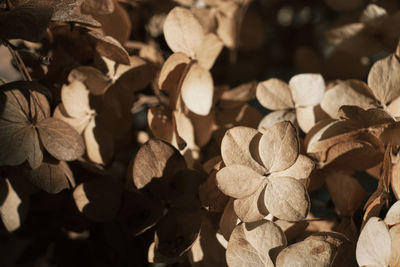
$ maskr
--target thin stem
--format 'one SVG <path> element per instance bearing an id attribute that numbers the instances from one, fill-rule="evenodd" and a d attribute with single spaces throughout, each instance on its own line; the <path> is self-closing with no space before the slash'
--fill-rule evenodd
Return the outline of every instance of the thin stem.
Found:
<path id="1" fill-rule="evenodd" d="M 4 43 L 7 47 L 14 59 L 16 63 L 18 68 L 24 79 L 24 80 L 28 81 L 32 81 L 32 79 L 27 68 L 26 67 L 16 47 L 14 47 L 11 43 L 6 40 L 5 39 Z"/>

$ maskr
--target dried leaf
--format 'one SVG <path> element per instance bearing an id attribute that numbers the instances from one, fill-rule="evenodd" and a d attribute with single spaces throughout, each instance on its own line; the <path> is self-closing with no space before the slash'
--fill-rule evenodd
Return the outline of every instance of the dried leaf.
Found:
<path id="1" fill-rule="evenodd" d="M 376 217 L 370 218 L 361 232 L 357 243 L 356 256 L 358 264 L 361 266 L 369 265 L 370 266 L 388 266 L 390 258 L 391 250 L 391 240 L 388 227 L 386 225 L 383 221 Z"/>
<path id="2" fill-rule="evenodd" d="M 299 154 L 299 143 L 296 130 L 294 126 L 288 121 L 284 121 L 276 124 L 271 127 L 267 129 L 262 129 L 263 134 L 260 140 L 259 145 L 259 154 L 265 168 L 270 172 L 277 172 L 282 171 L 287 169 L 294 164 Z"/>
<path id="3" fill-rule="evenodd" d="M 213 80 L 211 74 L 204 68 L 197 64 L 193 64 L 190 68 L 182 83 L 181 92 L 182 99 L 188 108 L 190 110 L 195 113 L 199 115 L 206 116 L 210 112 L 212 105 L 214 90 Z"/>
<path id="4" fill-rule="evenodd" d="M 291 177 L 282 177 L 270 176 L 268 184 L 267 184 L 264 196 L 265 205 L 270 213 L 277 218 L 282 219 L 289 221 L 300 221 L 306 217 L 310 209 L 310 200 L 307 192 L 303 184 L 297 180 Z"/>
<path id="5" fill-rule="evenodd" d="M 70 126 L 66 123 L 60 120 L 53 118 L 47 118 L 39 122 L 36 126 L 38 130 L 40 139 L 43 145 L 50 154 L 59 160 L 71 161 L 76 159 L 83 155 L 85 148 L 83 141 L 80 135 Z"/>
<path id="6" fill-rule="evenodd" d="M 97 14 L 109 14 L 113 12 L 114 10 L 114 1 L 112 0 L 85 0 L 81 6 L 81 10 L 86 13 Z"/>

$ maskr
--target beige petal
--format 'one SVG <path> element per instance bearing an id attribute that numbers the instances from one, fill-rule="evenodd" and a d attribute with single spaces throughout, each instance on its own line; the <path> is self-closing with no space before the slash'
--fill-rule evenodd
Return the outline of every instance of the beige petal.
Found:
<path id="1" fill-rule="evenodd" d="M 218 104 L 220 107 L 225 109 L 242 107 L 244 103 L 246 103 L 251 100 L 256 96 L 256 87 L 257 83 L 254 81 L 250 82 L 248 82 L 235 87 L 229 90 L 224 91 L 221 96 L 219 100 Z"/>
<path id="2" fill-rule="evenodd" d="M 376 19 L 387 14 L 386 10 L 385 9 L 374 4 L 369 4 L 363 11 L 360 17 L 360 22 L 366 23 L 370 22 L 373 23 L 375 19 Z"/>
<path id="3" fill-rule="evenodd" d="M 400 96 L 396 98 L 388 105 L 389 106 L 385 109 L 391 116 L 396 117 L 400 117 Z"/>
<path id="4" fill-rule="evenodd" d="M 269 255 L 272 249 L 278 249 L 281 247 L 286 246 L 287 241 L 282 231 L 275 223 L 265 220 L 257 222 L 238 225 L 233 231 L 229 241 L 226 254 L 227 262 L 229 266 L 259 266 L 273 267 L 274 265 Z M 244 265 L 243 265 L 244 261 L 248 262 Z"/>
<path id="5" fill-rule="evenodd" d="M 88 114 L 86 116 L 82 117 L 75 118 L 68 115 L 65 109 L 63 104 L 62 103 L 58 105 L 54 111 L 53 116 L 55 118 L 63 121 L 67 123 L 71 126 L 80 134 L 82 134 L 85 129 L 88 125 L 92 118 L 92 115 Z"/>
<path id="6" fill-rule="evenodd" d="M 271 249 L 277 249 L 285 247 L 287 245 L 287 241 L 285 236 L 281 228 L 271 221 L 266 220 L 262 220 L 257 222 L 251 223 L 246 223 L 242 224 L 244 234 L 245 238 L 257 251 L 262 260 L 265 264 L 265 266 L 274 266 L 274 265 L 269 255 L 271 253 Z"/>
<path id="7" fill-rule="evenodd" d="M 282 177 L 270 176 L 269 181 L 266 188 L 264 196 L 265 205 L 271 214 L 279 219 L 283 219 L 289 221 L 300 221 L 306 217 L 310 209 L 310 200 L 307 192 L 303 184 L 294 178 L 290 177 Z"/>
<path id="8" fill-rule="evenodd" d="M 257 85 L 256 94 L 257 98 L 261 105 L 269 109 L 274 110 L 283 110 L 293 108 L 294 106 L 290 89 L 289 85 L 285 82 L 279 79 L 272 78 L 265 81 L 261 82 Z"/>
<path id="9" fill-rule="evenodd" d="M 260 130 L 263 128 L 269 128 L 273 126 L 275 124 L 284 121 L 290 121 L 293 125 L 297 126 L 296 114 L 295 112 L 287 110 L 281 110 L 279 111 L 275 111 L 270 113 L 263 118 L 260 122 L 258 126 L 258 130 Z"/>
<path id="10" fill-rule="evenodd" d="M 243 198 L 248 196 L 255 192 L 259 187 L 262 183 L 264 176 L 261 175 L 254 171 L 250 168 L 242 165 L 230 165 L 219 170 L 216 176 L 216 182 L 219 189 L 225 194 L 231 197 L 236 198 Z"/>
<path id="11" fill-rule="evenodd" d="M 267 181 L 264 181 L 257 191 L 247 197 L 242 198 L 234 200 L 234 210 L 237 216 L 243 222 L 253 222 L 258 221 L 264 218 L 269 213 L 265 206 L 264 201 L 264 197 L 265 185 Z"/>
<path id="12" fill-rule="evenodd" d="M 299 155 L 294 164 L 287 169 L 279 172 L 275 172 L 271 175 L 278 176 L 289 176 L 298 179 L 298 180 L 307 179 L 314 168 L 315 166 L 315 162 L 308 157 L 303 155 Z"/>
<path id="13" fill-rule="evenodd" d="M 315 114 L 319 111 L 318 110 L 315 106 L 311 106 L 307 107 L 300 107 L 296 108 L 296 113 L 297 121 L 301 129 L 306 133 L 318 122 L 318 114 Z"/>
<path id="14" fill-rule="evenodd" d="M 184 53 L 179 52 L 171 55 L 165 62 L 162 67 L 158 81 L 158 85 L 161 90 L 169 91 L 177 88 L 179 81 L 184 73 L 186 67 L 190 62 L 190 58 Z"/>
<path id="15" fill-rule="evenodd" d="M 83 83 L 78 80 L 74 80 L 68 85 L 63 85 L 61 92 L 61 98 L 65 109 L 67 113 L 70 117 L 77 118 L 85 117 L 90 112 L 89 97 L 89 91 Z"/>
<path id="16" fill-rule="evenodd" d="M 85 142 L 86 148 L 86 152 L 89 159 L 93 162 L 97 164 L 101 164 L 105 165 L 110 162 L 113 156 L 114 152 L 114 142 L 113 138 L 109 132 L 103 127 L 97 125 L 94 117 L 90 122 L 86 128 L 83 133 L 83 137 Z"/>
<path id="17" fill-rule="evenodd" d="M 400 266 L 400 225 L 394 225 L 389 231 L 391 238 L 391 254 L 389 264 L 389 266 L 398 267 Z"/>
<path id="18" fill-rule="evenodd" d="M 102 72 L 95 68 L 90 66 L 81 66 L 74 69 L 69 73 L 68 80 L 70 83 L 77 80 L 85 84 L 90 93 L 94 95 L 103 95 L 110 86 L 111 84 L 111 79 L 102 73 Z"/>
<path id="19" fill-rule="evenodd" d="M 294 76 L 290 79 L 289 84 L 294 102 L 296 107 L 301 107 L 314 106 L 319 104 L 323 97 L 325 90 L 325 83 L 323 77 L 319 74 L 299 74 Z"/>
<path id="20" fill-rule="evenodd" d="M 368 78 L 368 84 L 373 92 L 375 96 L 383 105 L 387 105 L 391 101 L 400 96 L 400 64 L 399 59 L 393 54 L 385 58 L 376 62 L 372 67 L 369 73 Z"/>
<path id="21" fill-rule="evenodd" d="M 197 64 L 193 64 L 190 68 L 182 83 L 181 92 L 182 99 L 188 108 L 188 109 L 197 114 L 205 116 L 208 115 L 212 106 L 212 103 L 214 91 L 213 79 L 209 71 L 208 71 Z"/>
<path id="22" fill-rule="evenodd" d="M 196 54 L 195 57 L 198 61 L 198 64 L 207 70 L 210 70 L 214 64 L 223 47 L 223 43 L 222 42 L 218 37 L 218 36 L 213 33 L 208 33 L 208 34 L 204 36 L 203 42 L 201 46 L 197 52 L 196 50 Z"/>
<path id="23" fill-rule="evenodd" d="M 335 86 L 329 89 L 325 94 L 321 102 L 321 108 L 333 118 L 339 119 L 339 108 L 344 105 L 351 105 L 358 106 L 364 109 L 368 109 L 376 107 L 376 102 L 368 86 L 364 82 L 356 80 L 343 81 L 338 82 Z"/>
<path id="24" fill-rule="evenodd" d="M 360 266 L 366 266 L 364 265 L 375 266 L 388 266 L 391 252 L 391 240 L 388 228 L 384 222 L 377 217 L 371 217 L 366 224 L 361 232 L 357 243 L 356 254 L 357 261 Z"/>
<path id="25" fill-rule="evenodd" d="M 322 240 L 308 239 L 303 241 L 293 244 L 289 246 L 280 252 L 276 260 L 276 267 L 297 266 L 320 266 L 329 267 L 332 263 L 336 254 L 336 248 L 328 242 Z"/>
<path id="26" fill-rule="evenodd" d="M 296 130 L 294 126 L 288 121 L 277 123 L 271 127 L 267 129 L 262 129 L 263 134 L 260 140 L 259 147 L 259 154 L 265 168 L 271 172 L 276 172 L 280 171 L 285 170 L 294 164 L 299 154 L 299 143 Z"/>
<path id="27" fill-rule="evenodd" d="M 400 224 L 400 200 L 398 200 L 391 206 L 386 215 L 384 221 L 388 226 L 391 226 L 396 224 Z"/>
<path id="28" fill-rule="evenodd" d="M 260 165 L 261 160 L 259 161 L 256 160 L 258 156 L 258 149 L 259 141 L 262 135 L 257 130 L 247 127 L 239 126 L 230 129 L 226 132 L 222 140 L 221 145 L 221 155 L 224 162 L 227 166 L 238 164 L 243 165 L 249 167 L 260 174 L 264 174 L 265 168 Z"/>
<path id="29" fill-rule="evenodd" d="M 29 197 L 23 190 L 19 190 L 20 186 L 19 187 L 16 180 L 12 182 L 6 178 L 5 181 L 7 185 L 8 189 L 7 190 L 8 192 L 6 197 L 3 201 L 0 206 L 0 216 L 7 231 L 12 232 L 16 230 L 20 227 L 22 222 L 27 215 L 29 202 Z M 3 179 L 3 177 L 0 178 Z"/>
<path id="30" fill-rule="evenodd" d="M 164 30 L 164 35 L 167 43 L 173 52 L 182 52 L 195 59 L 195 54 L 200 48 L 202 44 L 204 36 L 203 28 L 193 14 L 188 10 L 184 8 L 180 7 L 176 7 L 171 10 L 165 20 L 163 28 Z"/>

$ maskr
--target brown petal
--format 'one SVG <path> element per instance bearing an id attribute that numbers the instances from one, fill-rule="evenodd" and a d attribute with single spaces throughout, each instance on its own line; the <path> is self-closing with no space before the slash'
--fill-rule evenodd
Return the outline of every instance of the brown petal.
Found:
<path id="1" fill-rule="evenodd" d="M 260 174 L 264 174 L 265 168 L 260 165 L 261 159 L 259 162 L 255 159 L 258 157 L 258 149 L 259 141 L 262 135 L 257 130 L 247 127 L 239 126 L 230 129 L 226 132 L 222 140 L 221 147 L 221 155 L 225 165 L 229 166 L 236 164 L 243 165 L 249 167 Z"/>
<path id="2" fill-rule="evenodd" d="M 164 30 L 164 35 L 167 43 L 173 52 L 183 52 L 189 56 L 195 59 L 195 54 L 201 46 L 204 37 L 204 33 L 202 27 L 198 21 L 192 13 L 188 10 L 180 7 L 176 7 L 171 10 L 165 20 L 163 28 Z"/>
<path id="3" fill-rule="evenodd" d="M 53 118 L 48 118 L 43 120 L 35 126 L 38 130 L 40 139 L 43 145 L 50 154 L 59 160 L 71 161 L 76 159 L 83 155 L 85 148 L 83 141 L 80 135 L 70 126 L 66 123 L 60 120 Z"/>
<path id="4" fill-rule="evenodd" d="M 183 158 L 177 149 L 176 149 L 171 145 L 161 140 L 151 139 L 141 147 L 134 159 L 132 173 L 128 176 L 133 176 L 133 180 L 136 187 L 139 189 L 144 187 L 154 179 L 158 179 L 163 177 L 166 179 L 170 178 L 177 172 L 182 169 L 186 168 L 186 164 Z"/>
<path id="5" fill-rule="evenodd" d="M 393 54 L 385 58 L 376 62 L 372 67 L 369 73 L 368 78 L 368 84 L 373 92 L 376 98 L 384 105 L 393 100 L 400 95 L 400 74 L 399 76 L 400 69 L 400 63 L 398 58 Z"/>
<path id="6" fill-rule="evenodd" d="M 361 232 L 357 244 L 356 255 L 357 261 L 360 266 L 370 265 L 371 266 L 388 266 L 391 252 L 391 238 L 389 233 L 389 229 L 383 221 L 376 217 L 370 218 Z"/>
<path id="7" fill-rule="evenodd" d="M 41 189 L 47 192 L 52 194 L 56 194 L 60 192 L 64 189 L 69 189 L 75 187 L 75 182 L 73 174 L 69 167 L 67 163 L 63 161 L 47 160 L 41 164 L 39 168 L 35 169 L 30 172 L 29 180 Z"/>
<path id="8" fill-rule="evenodd" d="M 1 111 L 0 118 L 6 120 L 10 122 L 15 122 L 24 123 L 28 122 L 29 106 L 26 98 L 20 90 L 5 90 L 3 89 L 6 85 L 10 86 L 10 84 L 2 85 L 2 89 L 0 94 L 1 103 L 3 107 Z M 12 86 L 15 87 L 17 86 Z"/>
<path id="9" fill-rule="evenodd" d="M 289 85 L 285 82 L 276 78 L 272 78 L 265 81 L 261 82 L 257 85 L 256 96 L 261 105 L 269 109 L 274 110 L 284 110 L 289 109 L 294 107 L 291 93 Z"/>
<path id="10" fill-rule="evenodd" d="M 193 64 L 190 68 L 182 83 L 181 92 L 182 99 L 188 108 L 188 109 L 197 114 L 205 116 L 209 113 L 212 106 L 212 103 L 214 91 L 213 79 L 209 71 L 197 64 Z"/>
<path id="11" fill-rule="evenodd" d="M 307 192 L 303 184 L 297 180 L 291 177 L 278 177 L 270 176 L 269 181 L 266 188 L 264 196 L 265 205 L 271 214 L 279 219 L 283 219 L 289 221 L 299 221 L 305 218 L 309 212 L 310 206 L 310 200 Z"/>
<path id="12" fill-rule="evenodd" d="M 155 240 L 156 247 L 160 253 L 168 257 L 176 257 L 180 256 L 190 248 L 196 240 L 199 234 L 202 220 L 202 212 L 200 209 L 191 211 L 187 211 L 175 209 L 172 209 L 158 222 Z"/>
<path id="13" fill-rule="evenodd" d="M 288 169 L 288 168 L 294 164 L 299 154 L 299 143 L 296 130 L 294 126 L 288 121 L 277 123 L 271 127 L 267 129 L 262 129 L 263 134 L 260 140 L 259 147 L 259 154 L 265 168 L 271 172 L 276 172 Z"/>
<path id="14" fill-rule="evenodd" d="M 249 196 L 257 190 L 261 184 L 265 176 L 263 176 L 252 170 L 252 169 L 242 165 L 230 165 L 219 170 L 216 176 L 216 180 L 218 188 L 225 194 L 231 197 L 236 198 L 243 198 Z"/>
<path id="15" fill-rule="evenodd" d="M 323 77 L 319 74 L 299 74 L 294 76 L 290 79 L 289 84 L 294 102 L 296 107 L 301 107 L 314 106 L 319 104 L 323 97 L 325 89 L 325 83 Z"/>
<path id="16" fill-rule="evenodd" d="M 88 114 L 86 116 L 77 118 L 70 117 L 66 111 L 63 104 L 61 102 L 55 109 L 53 115 L 54 118 L 61 120 L 67 123 L 71 126 L 81 135 L 91 120 L 92 119 L 92 115 Z"/>
<path id="17" fill-rule="evenodd" d="M 94 45 L 97 51 L 100 55 L 112 60 L 119 64 L 130 65 L 129 55 L 128 53 L 117 40 L 110 36 L 106 36 L 96 31 L 90 31 L 86 34 L 88 34 L 89 39 Z"/>
<path id="18" fill-rule="evenodd" d="M 97 222 L 111 221 L 116 215 L 120 206 L 121 201 L 122 187 L 119 183 L 113 181 L 111 177 L 98 177 L 81 184 L 76 187 L 73 193 L 73 197 L 78 210 L 84 214 L 90 219 Z"/>
<path id="19" fill-rule="evenodd" d="M 43 158 L 43 154 L 40 145 L 38 135 L 34 127 L 26 123 L 15 123 L 0 119 L 0 151 L 3 151 L 0 155 L 0 165 L 9 165 L 14 166 L 22 164 L 27 159 L 31 168 L 35 168 L 39 167 L 41 163 Z"/>
<path id="20" fill-rule="evenodd" d="M 329 193 L 335 206 L 338 215 L 343 216 L 352 216 L 358 208 L 362 205 L 364 201 L 366 196 L 366 192 L 358 181 L 354 178 L 344 173 L 339 172 L 335 172 L 330 174 L 325 177 L 325 182 Z"/>

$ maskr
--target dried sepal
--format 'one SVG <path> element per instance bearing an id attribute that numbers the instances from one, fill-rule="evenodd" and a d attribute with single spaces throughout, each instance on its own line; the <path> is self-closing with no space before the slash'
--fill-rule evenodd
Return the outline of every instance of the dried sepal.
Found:
<path id="1" fill-rule="evenodd" d="M 236 226 L 230 237 L 227 249 L 226 256 L 227 262 L 229 267 L 246 265 L 247 266 L 261 267 L 266 266 L 274 266 L 273 262 L 270 255 L 276 250 L 286 246 L 287 241 L 282 231 L 275 223 L 265 220 L 253 223 L 244 223 Z"/>
<path id="2" fill-rule="evenodd" d="M 281 80 L 274 78 L 265 81 L 258 84 L 256 94 L 259 101 L 263 106 L 269 109 L 274 110 L 284 110 L 294 108 L 294 105 L 289 85 L 285 82 Z"/>
<path id="3" fill-rule="evenodd" d="M 299 143 L 296 130 L 292 124 L 288 121 L 284 121 L 275 124 L 271 127 L 267 129 L 261 129 L 262 136 L 259 142 L 259 149 L 258 147 L 259 154 L 265 168 L 270 172 L 277 172 L 285 170 L 292 166 L 296 160 L 299 154 Z"/>
<path id="4" fill-rule="evenodd" d="M 376 217 L 371 217 L 368 221 L 363 229 L 360 234 L 357 244 L 356 255 L 357 261 L 360 266 L 370 265 L 371 266 L 388 266 L 390 258 L 391 252 L 391 239 L 387 225 L 383 221 Z"/>
<path id="5" fill-rule="evenodd" d="M 69 189 L 75 187 L 75 182 L 73 174 L 68 165 L 65 161 L 45 160 L 39 167 L 30 171 L 29 180 L 41 189 L 49 193 L 54 194 L 58 193 L 65 189 Z"/>
<path id="6" fill-rule="evenodd" d="M 387 213 L 385 217 L 384 222 L 389 226 L 400 224 L 400 201 L 396 201 L 390 208 Z"/>
<path id="7" fill-rule="evenodd" d="M 73 193 L 73 197 L 78 210 L 87 216 L 91 220 L 98 222 L 110 221 L 116 216 L 121 203 L 122 187 L 118 182 L 111 180 L 114 178 L 108 177 L 97 177 L 81 184 L 76 187 Z"/>
<path id="8" fill-rule="evenodd" d="M 185 168 L 186 164 L 183 158 L 180 154 L 179 151 L 169 144 L 161 140 L 155 139 L 151 139 L 143 145 L 133 160 L 132 176 L 135 186 L 139 189 L 144 187 L 154 179 L 158 179 L 163 177 L 170 178 L 178 171 Z"/>
<path id="9" fill-rule="evenodd" d="M 307 215 L 310 209 L 310 200 L 305 187 L 301 182 L 291 177 L 284 177 L 270 176 L 268 179 L 268 183 L 265 190 L 264 197 L 265 205 L 270 213 L 277 218 L 289 221 L 296 221 L 303 220 Z"/>
<path id="10" fill-rule="evenodd" d="M 301 74 L 294 76 L 290 79 L 289 84 L 291 91 L 294 103 L 295 103 L 296 107 L 300 107 L 313 106 L 318 105 L 322 99 L 325 91 L 325 83 L 323 77 L 319 74 Z"/>

